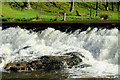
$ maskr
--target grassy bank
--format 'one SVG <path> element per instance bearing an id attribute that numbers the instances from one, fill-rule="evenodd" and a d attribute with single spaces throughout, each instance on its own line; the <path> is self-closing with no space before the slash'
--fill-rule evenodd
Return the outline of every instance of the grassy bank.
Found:
<path id="1" fill-rule="evenodd" d="M 87 21 L 104 20 L 99 16 L 102 15 L 107 14 L 108 18 L 108 19 L 105 20 L 119 20 L 118 17 L 118 12 L 116 8 L 117 8 L 115 4 L 114 7 L 115 7 L 114 11 L 108 10 L 110 11 L 106 11 L 102 5 L 104 3 L 100 3 L 101 5 L 99 9 L 98 10 L 98 14 L 96 17 L 95 3 L 75 3 L 74 10 L 73 12 L 70 12 L 70 3 L 66 2 L 63 3 L 59 2 L 54 4 L 58 5 L 56 6 L 51 3 L 47 3 L 43 2 L 44 3 L 31 3 L 32 9 L 22 9 L 19 7 L 11 6 L 10 3 L 2 3 L 2 15 L 0 16 L 2 19 L 2 21 L 12 22 L 21 21 L 63 21 L 63 15 L 58 14 L 58 12 L 64 13 L 62 12 L 66 11 L 66 21 Z M 76 9 L 78 12 L 81 16 L 77 16 Z M 90 17 L 90 8 L 89 8 L 91 5 L 91 13 L 92 13 Z M 14 5 L 16 5 L 15 3 Z M 111 7 L 110 8 L 111 10 Z"/>

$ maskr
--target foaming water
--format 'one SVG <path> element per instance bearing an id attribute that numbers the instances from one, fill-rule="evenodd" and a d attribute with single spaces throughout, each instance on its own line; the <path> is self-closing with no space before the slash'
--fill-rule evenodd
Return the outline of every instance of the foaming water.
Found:
<path id="1" fill-rule="evenodd" d="M 62 32 L 53 28 L 49 28 L 40 32 L 32 32 L 24 29 L 18 28 L 9 28 L 5 30 L 0 30 L 0 60 L 1 58 L 0 68 L 1 72 L 5 70 L 3 69 L 6 64 L 10 62 L 25 61 L 30 62 L 28 61 L 33 60 L 37 58 L 38 57 L 45 55 L 55 55 L 53 56 L 63 55 L 68 52 L 75 52 L 79 53 L 75 55 L 77 55 L 81 58 L 83 59 L 83 63 L 88 64 L 93 66 L 89 67 L 81 68 L 78 66 L 79 67 L 74 67 L 70 69 L 67 68 L 65 69 L 66 73 L 70 73 L 70 77 L 76 78 L 76 77 L 80 78 L 87 77 L 102 77 L 100 78 L 109 77 L 117 77 L 118 73 L 118 29 L 110 29 L 112 30 L 104 29 L 100 29 L 94 28 L 92 31 L 90 27 L 89 29 L 85 31 L 77 30 L 73 33 L 70 33 Z M 83 58 L 78 54 L 81 54 L 85 56 L 85 58 Z"/>

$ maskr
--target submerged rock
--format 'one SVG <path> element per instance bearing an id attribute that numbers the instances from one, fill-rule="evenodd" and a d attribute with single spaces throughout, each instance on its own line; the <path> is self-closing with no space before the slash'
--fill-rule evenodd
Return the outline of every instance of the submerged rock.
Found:
<path id="1" fill-rule="evenodd" d="M 81 59 L 77 56 L 71 53 L 70 53 L 68 57 L 68 54 L 64 56 L 44 56 L 40 57 L 36 60 L 30 62 L 18 63 L 8 63 L 5 67 L 4 69 L 7 71 L 14 71 L 15 72 L 24 70 L 28 71 L 29 70 L 59 70 L 64 68 L 65 66 L 66 68 L 65 64 L 70 68 L 74 66 L 80 64 L 78 63 L 82 62 L 82 59 Z"/>
<path id="2" fill-rule="evenodd" d="M 16 72 L 20 70 L 32 70 L 32 68 L 31 67 L 26 64 L 28 63 L 8 63 L 5 67 L 4 69 L 7 71 L 10 71 L 8 70 Z"/>
<path id="3" fill-rule="evenodd" d="M 67 55 L 72 56 L 66 60 L 67 64 L 69 67 L 70 68 L 74 66 L 80 64 L 78 63 L 82 62 L 82 60 L 79 56 L 75 55 L 78 53 L 74 52 L 72 52 L 64 54 Z M 83 55 L 82 57 L 84 57 Z"/>

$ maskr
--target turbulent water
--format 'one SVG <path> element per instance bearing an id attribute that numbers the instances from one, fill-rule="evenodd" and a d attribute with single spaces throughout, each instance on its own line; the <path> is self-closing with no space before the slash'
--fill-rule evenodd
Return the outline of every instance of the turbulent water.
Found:
<path id="1" fill-rule="evenodd" d="M 53 28 L 49 28 L 45 30 L 38 32 L 34 32 L 19 28 L 9 28 L 4 30 L 0 30 L 0 60 L 1 58 L 0 67 L 0 71 L 4 71 L 4 67 L 7 63 L 11 62 L 20 61 L 28 61 L 36 59 L 38 57 L 45 55 L 53 55 L 55 56 L 62 55 L 68 52 L 78 52 L 78 54 L 81 54 L 85 56 L 85 58 L 82 58 L 84 63 L 92 65 L 91 67 L 79 68 L 81 67 L 66 68 L 65 71 L 70 74 L 68 77 L 77 78 L 92 77 L 101 78 L 105 78 L 110 77 L 108 78 L 114 77 L 118 77 L 118 65 L 119 67 L 118 58 L 118 29 L 114 28 L 116 29 L 107 30 L 109 29 L 100 29 L 94 28 L 92 31 L 90 27 L 89 29 L 85 31 L 80 32 L 82 31 L 79 29 L 74 32 L 75 33 L 70 33 L 62 32 Z M 23 48 L 27 46 L 29 48 Z"/>

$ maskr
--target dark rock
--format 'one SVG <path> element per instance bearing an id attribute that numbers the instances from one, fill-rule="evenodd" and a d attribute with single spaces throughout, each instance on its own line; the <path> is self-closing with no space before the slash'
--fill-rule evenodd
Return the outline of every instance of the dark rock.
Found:
<path id="1" fill-rule="evenodd" d="M 17 72 L 18 70 L 18 68 L 14 67 L 10 67 L 10 71 Z"/>
<path id="2" fill-rule="evenodd" d="M 8 63 L 5 67 L 4 69 L 8 71 L 10 70 L 11 71 L 18 72 L 16 71 L 23 70 L 28 70 L 26 71 L 31 70 L 48 70 L 46 71 L 51 70 L 60 70 L 64 68 L 65 67 L 67 67 L 63 64 L 66 63 L 67 63 L 68 67 L 70 68 L 74 66 L 80 64 L 78 63 L 82 62 L 82 58 L 81 60 L 79 57 L 72 53 L 69 53 L 68 55 L 68 53 L 64 56 L 44 56 L 40 57 L 36 60 L 29 62 L 25 62 L 21 63 L 17 62 L 19 63 Z"/>
<path id="3" fill-rule="evenodd" d="M 26 49 L 32 46 L 26 46 L 21 49 Z"/>
<path id="4" fill-rule="evenodd" d="M 16 65 L 13 63 L 8 63 L 5 67 L 4 69 L 8 71 L 8 69 L 9 71 L 11 67 L 15 67 Z"/>
<path id="5" fill-rule="evenodd" d="M 40 60 L 33 61 L 30 63 L 29 63 L 31 66 L 32 67 L 35 69 L 39 69 L 48 70 L 54 70 L 61 69 L 63 65 L 63 63 L 61 59 L 60 61 L 58 57 L 58 59 L 54 56 L 42 56 L 42 57 L 38 59 Z"/>
<path id="6" fill-rule="evenodd" d="M 68 58 L 68 60 L 66 60 L 67 63 L 70 68 L 76 65 L 77 65 L 83 61 L 81 60 L 83 59 L 79 58 L 79 56 L 75 55 L 79 53 L 76 52 L 69 52 L 71 53 L 67 53 L 64 55 L 68 55 L 72 57 Z M 84 57 L 83 55 L 79 54 L 80 56 Z"/>
<path id="7" fill-rule="evenodd" d="M 87 64 L 82 64 L 77 66 L 76 65 L 76 69 L 78 67 L 83 68 L 87 67 L 91 67 L 91 65 Z"/>

